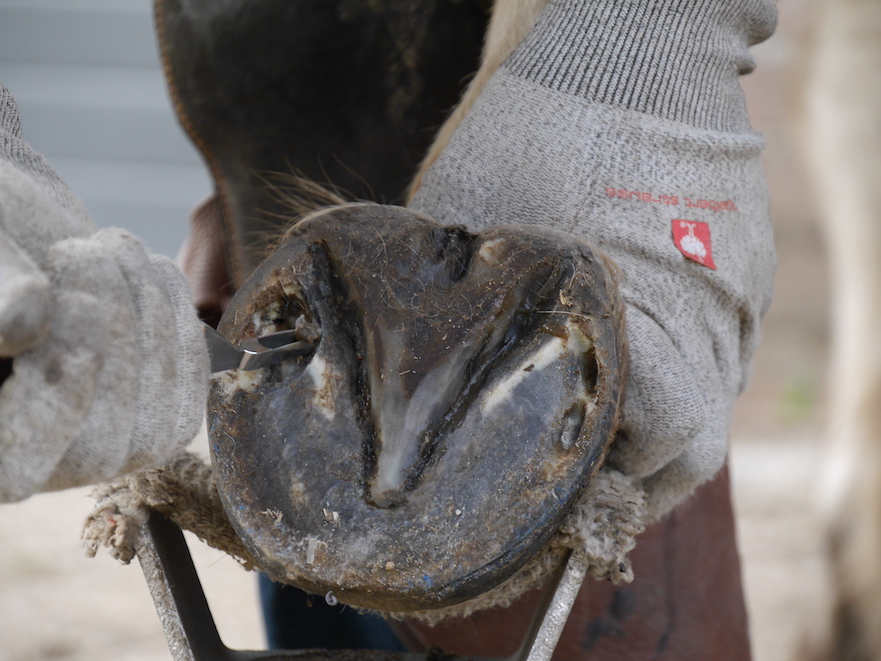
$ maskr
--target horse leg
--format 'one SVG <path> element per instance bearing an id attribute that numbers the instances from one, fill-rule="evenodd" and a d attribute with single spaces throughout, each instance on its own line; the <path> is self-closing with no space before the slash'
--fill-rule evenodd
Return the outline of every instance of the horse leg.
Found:
<path id="1" fill-rule="evenodd" d="M 221 204 L 227 248 L 226 261 L 234 289 L 240 287 L 292 214 L 280 197 L 272 174 L 297 172 L 312 181 L 327 182 L 351 198 L 390 202 L 400 199 L 432 137 L 432 130 L 459 99 L 461 81 L 476 69 L 486 21 L 485 0 L 376 0 L 368 3 L 345 0 L 236 0 L 218 5 L 198 0 L 155 0 L 155 13 L 160 52 L 172 100 L 182 125 L 202 153 L 213 176 Z"/>
<path id="2" fill-rule="evenodd" d="M 832 0 L 822 3 L 816 43 L 816 55 L 807 97 L 808 121 L 805 137 L 816 178 L 832 272 L 833 332 L 830 398 L 830 447 L 824 497 L 832 601 L 825 627 L 813 625 L 811 639 L 822 629 L 828 637 L 823 646 L 813 640 L 805 658 L 860 660 L 881 658 L 881 438 L 881 345 L 877 339 L 881 320 L 881 191 L 876 183 L 881 169 L 881 134 L 878 129 L 878 105 L 881 98 L 881 8 L 877 3 L 858 0 Z"/>

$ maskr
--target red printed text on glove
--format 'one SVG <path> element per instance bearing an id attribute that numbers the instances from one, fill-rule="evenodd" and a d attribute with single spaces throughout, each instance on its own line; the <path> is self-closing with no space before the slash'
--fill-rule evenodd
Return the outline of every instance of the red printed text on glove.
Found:
<path id="1" fill-rule="evenodd" d="M 716 271 L 717 265 L 713 262 L 709 223 L 680 219 L 673 219 L 672 224 L 672 232 L 675 245 L 685 257 Z"/>

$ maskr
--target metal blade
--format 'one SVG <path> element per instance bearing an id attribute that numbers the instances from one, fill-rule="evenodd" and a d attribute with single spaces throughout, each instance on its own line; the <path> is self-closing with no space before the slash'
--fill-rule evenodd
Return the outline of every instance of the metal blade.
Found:
<path id="1" fill-rule="evenodd" d="M 204 337 L 209 351 L 211 372 L 215 373 L 232 369 L 255 370 L 277 364 L 290 358 L 306 355 L 315 349 L 315 342 L 296 339 L 295 331 L 289 330 L 277 332 L 257 338 L 248 338 L 237 346 L 232 344 L 210 326 L 203 324 Z"/>

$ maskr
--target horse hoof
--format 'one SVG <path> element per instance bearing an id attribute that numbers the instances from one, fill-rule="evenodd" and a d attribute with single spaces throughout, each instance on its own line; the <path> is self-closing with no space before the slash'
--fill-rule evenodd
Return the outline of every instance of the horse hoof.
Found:
<path id="1" fill-rule="evenodd" d="M 358 204 L 317 212 L 299 223 L 235 295 L 218 328 L 231 342 L 293 327 L 317 340 L 313 354 L 255 372 L 231 371 L 214 376 L 209 401 L 210 440 L 218 487 L 229 516 L 247 546 L 273 578 L 353 605 L 386 611 L 415 611 L 449 606 L 477 596 L 513 574 L 544 547 L 606 454 L 616 419 L 622 371 L 620 305 L 605 260 L 572 236 L 527 226 L 497 227 L 475 235 L 457 227 L 444 227 L 400 207 Z"/>

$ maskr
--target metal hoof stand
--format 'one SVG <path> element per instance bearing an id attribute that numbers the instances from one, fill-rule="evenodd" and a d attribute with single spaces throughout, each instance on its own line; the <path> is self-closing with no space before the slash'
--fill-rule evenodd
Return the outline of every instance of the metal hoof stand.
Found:
<path id="1" fill-rule="evenodd" d="M 229 649 L 221 641 L 181 530 L 173 522 L 154 511 L 141 529 L 137 546 L 137 554 L 161 622 L 174 661 L 373 661 L 492 661 L 488 659 L 455 657 L 433 650 L 425 654 L 406 654 L 364 650 L 338 651 L 316 650 L 280 651 L 246 651 Z M 538 613 L 519 651 L 506 661 L 549 661 L 586 573 L 586 567 L 576 554 L 552 577 L 557 586 Z"/>

